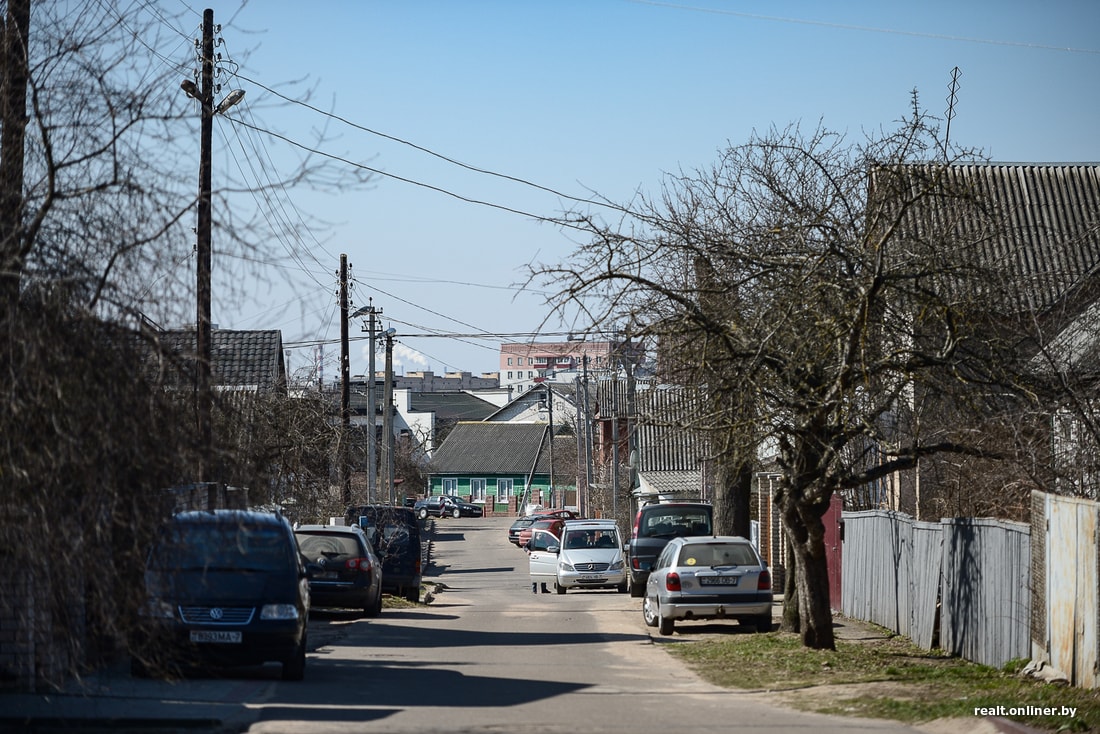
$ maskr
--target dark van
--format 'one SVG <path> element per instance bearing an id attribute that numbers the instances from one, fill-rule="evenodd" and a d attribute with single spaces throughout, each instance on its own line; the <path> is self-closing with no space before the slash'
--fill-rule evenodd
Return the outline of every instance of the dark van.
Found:
<path id="1" fill-rule="evenodd" d="M 174 674 L 179 669 L 195 666 L 247 666 L 272 661 L 281 663 L 283 680 L 302 680 L 306 663 L 307 623 L 310 601 L 307 573 L 289 522 L 279 514 L 237 510 L 179 512 L 160 528 L 146 565 L 145 582 L 146 601 L 140 610 L 141 622 L 131 663 L 131 673 L 140 677 L 156 673 Z"/>
<path id="2" fill-rule="evenodd" d="M 344 521 L 349 525 L 358 525 L 365 531 L 382 563 L 383 592 L 414 602 L 419 601 L 423 562 L 423 555 L 420 525 L 413 510 L 407 507 L 374 504 L 348 507 Z"/>
<path id="3" fill-rule="evenodd" d="M 647 582 L 652 565 L 670 540 L 675 537 L 714 535 L 712 504 L 697 502 L 664 502 L 643 505 L 637 512 L 627 549 L 628 575 L 628 586 L 632 597 L 644 597 Z"/>

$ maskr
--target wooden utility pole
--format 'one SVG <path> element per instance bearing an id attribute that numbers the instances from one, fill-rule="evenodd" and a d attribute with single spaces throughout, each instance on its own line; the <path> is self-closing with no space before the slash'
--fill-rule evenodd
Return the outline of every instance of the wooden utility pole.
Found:
<path id="1" fill-rule="evenodd" d="M 27 124 L 28 44 L 30 13 L 30 0 L 8 0 L 0 41 L 0 132 L 0 315 L 15 309 L 18 302 L 21 273 L 28 244 L 24 242 L 22 224 L 24 206 L 23 197 L 25 154 L 25 129 Z"/>
<path id="2" fill-rule="evenodd" d="M 211 325 L 211 243 L 212 215 L 211 210 L 212 188 L 211 161 L 213 108 L 214 28 L 212 9 L 205 9 L 203 19 L 203 36 L 201 46 L 201 67 L 199 97 L 201 112 L 199 190 L 196 254 L 197 290 L 196 343 L 197 354 L 196 377 L 196 411 L 200 448 L 199 455 L 198 480 L 203 483 L 210 480 L 213 449 L 213 438 L 211 422 L 211 372 L 212 368 Z"/>
<path id="3" fill-rule="evenodd" d="M 342 497 L 345 507 L 351 504 L 350 437 L 350 368 L 348 314 L 348 267 L 346 254 L 341 254 L 339 279 L 340 287 L 340 310 L 341 356 L 340 364 L 341 380 L 341 414 L 342 426 L 339 456 L 342 485 Z"/>

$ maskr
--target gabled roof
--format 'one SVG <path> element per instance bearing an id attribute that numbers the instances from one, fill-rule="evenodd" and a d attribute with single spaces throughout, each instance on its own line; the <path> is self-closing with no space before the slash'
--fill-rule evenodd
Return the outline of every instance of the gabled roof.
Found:
<path id="1" fill-rule="evenodd" d="M 280 330 L 234 331 L 214 328 L 211 332 L 211 382 L 214 387 L 259 390 L 285 389 L 286 375 Z M 194 330 L 164 331 L 159 336 L 162 350 L 183 365 L 193 365 L 196 358 L 196 335 Z"/>
<path id="2" fill-rule="evenodd" d="M 414 392 L 409 395 L 409 410 L 420 412 L 434 412 L 438 420 L 482 421 L 498 409 L 495 405 L 467 392 L 454 391 L 450 392 Z"/>
<path id="3" fill-rule="evenodd" d="M 456 425 L 433 454 L 430 469 L 431 474 L 528 474 L 534 466 L 536 473 L 549 473 L 550 466 L 547 436 L 548 425 L 490 422 L 464 422 Z M 560 437 L 555 443 L 555 448 L 564 443 Z M 573 447 L 575 452 L 575 439 L 571 440 Z"/>

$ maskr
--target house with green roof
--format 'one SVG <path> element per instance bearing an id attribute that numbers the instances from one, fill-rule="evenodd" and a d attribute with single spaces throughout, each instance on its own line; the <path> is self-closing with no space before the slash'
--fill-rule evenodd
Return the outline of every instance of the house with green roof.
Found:
<path id="1" fill-rule="evenodd" d="M 557 435 L 551 443 L 549 424 L 493 422 L 459 422 L 450 432 L 433 454 L 429 469 L 430 494 L 454 494 L 472 502 L 485 504 L 486 513 L 518 513 L 525 504 L 561 507 L 575 504 L 576 492 L 577 441 L 573 435 Z"/>

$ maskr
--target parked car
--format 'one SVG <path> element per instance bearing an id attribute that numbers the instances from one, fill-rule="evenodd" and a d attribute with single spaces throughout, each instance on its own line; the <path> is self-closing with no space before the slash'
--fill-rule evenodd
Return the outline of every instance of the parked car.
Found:
<path id="1" fill-rule="evenodd" d="M 146 600 L 142 608 L 131 672 L 137 676 L 173 672 L 196 665 L 236 666 L 281 662 L 283 680 L 302 680 L 305 670 L 310 592 L 306 568 L 289 522 L 279 514 L 234 510 L 180 512 L 160 528 L 146 564 L 145 581 Z"/>
<path id="2" fill-rule="evenodd" d="M 482 517 L 484 513 L 483 505 L 467 501 L 456 495 L 445 494 L 441 495 L 448 498 L 452 504 L 458 507 L 460 514 L 456 516 L 452 513 L 452 517 Z"/>
<path id="3" fill-rule="evenodd" d="M 667 543 L 674 537 L 713 535 L 713 506 L 707 503 L 670 502 L 646 504 L 640 507 L 636 515 L 627 549 L 627 556 L 629 568 L 628 583 L 631 596 L 636 598 L 643 596 L 651 566 Z"/>
<path id="4" fill-rule="evenodd" d="M 472 503 L 466 502 L 453 495 L 435 495 L 420 499 L 415 504 L 413 509 L 421 520 L 431 517 L 481 517 L 483 513 L 482 506 Z"/>
<path id="5" fill-rule="evenodd" d="M 613 520 L 569 520 L 564 523 L 559 545 L 548 543 L 545 550 L 530 550 L 529 559 L 531 577 L 549 575 L 552 568 L 557 593 L 564 594 L 570 588 L 614 588 L 623 593 L 627 592 L 627 576 L 622 541 L 617 525 Z M 538 531 L 534 537 L 543 537 L 544 531 Z"/>
<path id="6" fill-rule="evenodd" d="M 294 530 L 301 554 L 306 561 L 314 563 L 317 567 L 309 578 L 312 606 L 317 607 L 360 608 L 367 617 L 377 616 L 382 609 L 383 566 L 364 531 L 358 526 L 314 525 L 301 525 Z"/>
<path id="7" fill-rule="evenodd" d="M 732 619 L 752 625 L 760 632 L 771 630 L 773 595 L 770 572 L 749 540 L 738 536 L 678 537 L 669 541 L 654 564 L 649 575 L 642 604 L 643 619 L 648 626 L 657 627 L 661 635 L 672 635 L 678 620 Z"/>
<path id="8" fill-rule="evenodd" d="M 577 519 L 577 513 L 564 509 L 557 510 L 547 510 L 525 516 L 519 517 L 515 520 L 509 528 L 508 535 L 509 541 L 521 548 L 523 547 L 519 539 L 520 534 L 524 529 L 529 527 L 536 521 L 548 519 L 560 519 L 564 520 L 573 519 Z"/>
<path id="9" fill-rule="evenodd" d="M 518 544 L 522 549 L 532 537 L 532 531 L 536 529 L 546 530 L 556 537 L 560 539 L 565 520 L 559 518 L 549 517 L 543 517 L 536 520 L 526 527 L 521 529 L 518 534 Z"/>
<path id="10" fill-rule="evenodd" d="M 345 513 L 346 524 L 361 527 L 382 563 L 382 592 L 400 597 L 412 602 L 419 601 L 424 557 L 420 525 L 412 508 L 375 504 L 349 507 Z"/>

